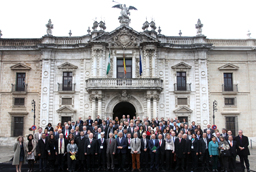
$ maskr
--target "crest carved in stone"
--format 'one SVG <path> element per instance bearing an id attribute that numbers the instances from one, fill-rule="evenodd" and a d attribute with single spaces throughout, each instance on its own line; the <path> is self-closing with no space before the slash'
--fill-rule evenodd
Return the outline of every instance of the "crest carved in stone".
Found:
<path id="1" fill-rule="evenodd" d="M 136 37 L 126 29 L 125 28 L 121 30 L 118 34 L 114 36 L 114 41 L 117 46 L 123 46 L 121 47 L 125 48 L 129 46 L 137 46 L 138 42 L 137 44 L 138 38 Z"/>

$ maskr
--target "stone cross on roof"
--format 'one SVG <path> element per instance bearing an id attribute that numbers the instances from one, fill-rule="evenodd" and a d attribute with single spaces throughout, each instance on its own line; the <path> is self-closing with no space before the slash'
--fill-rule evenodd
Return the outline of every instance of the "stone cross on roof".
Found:
<path id="1" fill-rule="evenodd" d="M 69 32 L 69 35 L 71 38 L 72 34 L 71 29 Z"/>
<path id="2" fill-rule="evenodd" d="M 2 31 L 0 29 L 0 39 L 2 36 Z"/>

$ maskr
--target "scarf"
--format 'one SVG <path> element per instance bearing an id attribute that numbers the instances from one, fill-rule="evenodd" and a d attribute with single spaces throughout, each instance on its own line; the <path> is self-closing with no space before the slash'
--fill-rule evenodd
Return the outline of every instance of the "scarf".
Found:
<path id="1" fill-rule="evenodd" d="M 60 140 L 61 140 L 59 137 L 58 142 L 58 154 L 59 154 L 63 153 L 64 155 L 65 146 L 65 142 L 63 137 L 62 139 L 62 148 L 60 151 Z"/>

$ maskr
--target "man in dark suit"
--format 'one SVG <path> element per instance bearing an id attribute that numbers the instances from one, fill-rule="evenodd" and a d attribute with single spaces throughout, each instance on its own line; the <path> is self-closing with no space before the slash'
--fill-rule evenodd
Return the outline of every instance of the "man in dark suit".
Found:
<path id="1" fill-rule="evenodd" d="M 114 154 L 115 156 L 117 146 L 116 139 L 113 138 L 113 134 L 114 133 L 110 132 L 109 136 L 109 140 L 108 138 L 106 143 L 107 149 L 106 148 L 107 159 L 107 170 L 108 170 L 112 169 L 110 170 L 114 171 Z M 111 168 L 110 165 L 110 161 L 111 163 Z"/>
<path id="2" fill-rule="evenodd" d="M 149 146 L 148 147 L 149 143 L 149 140 L 145 137 L 147 136 L 146 133 L 144 133 L 142 134 L 141 145 L 141 168 L 142 166 L 143 170 L 145 170 L 148 168 L 149 162 L 148 163 L 149 148 L 148 150 Z"/>
<path id="3" fill-rule="evenodd" d="M 91 117 L 90 115 L 87 121 L 87 125 L 89 126 L 92 126 L 93 120 L 92 121 Z"/>
<path id="4" fill-rule="evenodd" d="M 178 135 L 178 138 L 176 138 L 175 143 L 175 147 L 176 159 L 177 163 L 176 166 L 175 171 L 179 169 L 180 167 L 184 172 L 184 163 L 185 153 L 185 149 L 186 141 L 182 138 L 182 134 L 180 132 Z"/>
<path id="5" fill-rule="evenodd" d="M 84 133 L 85 132 L 81 131 L 79 136 L 76 139 L 76 143 L 78 147 L 78 152 L 76 153 L 77 163 L 78 165 L 79 163 L 78 170 L 79 172 L 79 170 L 83 170 L 87 167 L 84 166 L 85 162 L 85 157 L 84 152 L 86 137 L 85 139 Z"/>
<path id="6" fill-rule="evenodd" d="M 190 141 L 187 137 L 187 134 L 185 134 L 184 133 L 183 138 L 186 142 L 185 147 L 185 156 L 184 161 L 186 170 L 190 169 L 189 168 L 189 166 L 191 159 L 191 139 Z"/>
<path id="7" fill-rule="evenodd" d="M 114 131 L 113 124 L 111 123 L 109 123 L 109 126 L 106 131 L 108 132 L 106 132 L 107 136 L 106 134 L 106 140 L 108 138 L 110 133 L 114 133 Z"/>
<path id="8" fill-rule="evenodd" d="M 118 158 L 119 168 L 118 170 L 126 171 L 126 169 L 124 168 L 126 156 L 127 150 L 127 140 L 123 137 L 123 133 L 121 132 L 119 132 L 118 135 L 119 136 L 116 140 L 117 144 L 116 142 L 117 146 L 117 152 Z"/>
<path id="9" fill-rule="evenodd" d="M 106 122 L 104 121 L 102 122 L 102 125 L 100 127 L 102 132 L 104 132 L 105 135 L 107 135 L 105 134 L 107 130 L 107 125 L 106 125 Z M 105 136 L 106 137 L 106 136 Z"/>
<path id="10" fill-rule="evenodd" d="M 95 122 L 96 120 L 99 126 L 102 124 L 102 119 L 101 121 L 99 114 L 95 120 Z"/>
<path id="11" fill-rule="evenodd" d="M 132 161 L 131 150 L 131 146 L 130 145 L 132 140 L 131 135 L 129 132 L 127 135 L 126 141 L 127 139 L 127 156 L 126 154 L 128 167 L 127 169 L 129 170 L 132 166 Z"/>
<path id="12" fill-rule="evenodd" d="M 204 129 L 204 133 L 207 133 L 207 130 L 210 130 L 211 134 L 215 133 L 214 132 L 214 130 L 212 129 L 210 124 L 208 124 L 206 129 Z"/>
<path id="13" fill-rule="evenodd" d="M 152 138 L 149 142 L 149 150 L 151 159 L 151 163 L 150 170 L 152 170 L 156 169 L 158 172 L 159 168 L 159 160 L 158 156 L 159 146 L 160 148 L 158 140 L 154 138 L 156 137 L 155 134 L 152 134 L 151 138 Z"/>
<path id="14" fill-rule="evenodd" d="M 231 172 L 235 172 L 236 164 L 236 159 L 237 151 L 236 153 L 237 145 L 236 141 L 233 140 L 233 136 L 231 134 L 228 138 L 228 142 L 230 147 L 229 151 L 230 151 L 229 161 L 228 165 L 229 163 L 229 168 Z"/>
<path id="15" fill-rule="evenodd" d="M 249 148 L 248 150 L 249 142 L 248 137 L 247 137 L 243 135 L 243 131 L 241 130 L 239 130 L 238 135 L 235 139 L 235 140 L 237 144 L 237 154 L 239 155 L 240 159 L 241 167 L 243 171 L 245 169 L 244 162 L 245 162 L 247 170 L 248 171 L 250 170 L 249 165 L 248 155 L 250 155 Z"/>
<path id="16" fill-rule="evenodd" d="M 60 138 L 56 139 L 55 148 L 55 153 L 57 157 L 58 166 L 58 170 L 60 171 L 64 171 L 64 166 L 66 158 L 67 159 L 65 155 L 66 155 L 67 151 L 67 140 L 64 138 L 62 132 L 61 134 L 60 132 L 59 137 Z"/>
<path id="17" fill-rule="evenodd" d="M 106 169 L 105 170 L 106 162 L 106 150 L 107 146 L 106 145 L 106 141 L 104 137 L 105 137 L 104 134 L 104 132 L 101 132 L 101 138 L 98 139 L 97 149 L 98 155 L 98 166 L 99 166 L 97 170 L 99 170 L 97 171 L 101 170 L 105 171 Z"/>
<path id="18" fill-rule="evenodd" d="M 133 137 L 134 132 L 134 128 L 133 123 L 131 123 L 129 128 L 128 129 L 128 133 L 131 133 L 131 137 Z"/>
<path id="19" fill-rule="evenodd" d="M 40 159 L 39 162 L 39 167 L 40 171 L 44 170 L 44 171 L 46 170 L 47 162 L 48 153 L 46 148 L 47 146 L 47 141 L 45 133 L 44 134 L 43 132 L 42 137 L 38 142 L 37 151 L 37 153 Z"/>
<path id="20" fill-rule="evenodd" d="M 158 137 L 159 147 L 159 151 L 157 152 L 159 160 L 159 169 L 162 169 L 164 172 L 164 166 L 165 158 L 164 160 L 165 154 L 165 140 L 163 139 L 161 134 L 159 134 Z"/>
<path id="21" fill-rule="evenodd" d="M 94 171 L 95 157 L 96 154 L 97 156 L 97 140 L 95 139 L 93 139 L 93 133 L 91 133 L 90 132 L 88 140 L 87 138 L 85 142 L 84 152 L 87 157 L 87 170 L 89 171 L 91 171 L 89 170 Z"/>
<path id="22" fill-rule="evenodd" d="M 200 160 L 202 160 L 202 165 L 204 171 L 205 168 L 208 172 L 209 170 L 209 150 L 208 152 L 209 139 L 207 138 L 207 134 L 205 133 L 203 133 L 203 136 L 200 140 L 199 144 Z"/>

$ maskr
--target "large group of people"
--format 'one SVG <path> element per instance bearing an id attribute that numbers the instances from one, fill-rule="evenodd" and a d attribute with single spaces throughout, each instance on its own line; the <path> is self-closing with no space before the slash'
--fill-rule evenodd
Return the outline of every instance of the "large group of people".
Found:
<path id="1" fill-rule="evenodd" d="M 203 171 L 235 171 L 236 167 L 236 156 L 239 155 L 241 172 L 245 170 L 245 165 L 248 171 L 249 169 L 248 155 L 250 154 L 248 148 L 249 142 L 247 137 L 243 135 L 243 131 L 239 130 L 237 136 L 232 135 L 232 132 L 225 129 L 220 133 L 218 129 L 213 130 L 208 123 L 207 128 L 203 129 L 193 121 L 191 125 L 184 119 L 180 122 L 177 118 L 164 120 L 164 118 L 150 120 L 146 117 L 141 121 L 139 117 L 131 119 L 129 115 L 123 115 L 121 119 L 117 117 L 113 120 L 109 119 L 103 120 L 98 116 L 94 121 L 91 117 L 84 121 L 80 118 L 76 121 L 68 121 L 63 124 L 59 123 L 53 128 L 50 122 L 44 129 L 40 127 L 34 135 L 28 134 L 26 142 L 22 136 L 17 137 L 17 141 L 14 145 L 14 152 L 13 165 L 16 165 L 16 172 L 21 172 L 22 163 L 27 161 L 29 166 L 28 172 L 34 171 L 34 163 L 39 162 L 39 171 L 54 171 L 56 167 L 60 171 L 82 171 L 107 170 L 114 171 L 114 169 L 125 171 L 129 170 L 133 171 L 136 170 L 169 171 L 173 169 L 178 170 L 188 170 L 195 171 L 200 168 Z"/>

